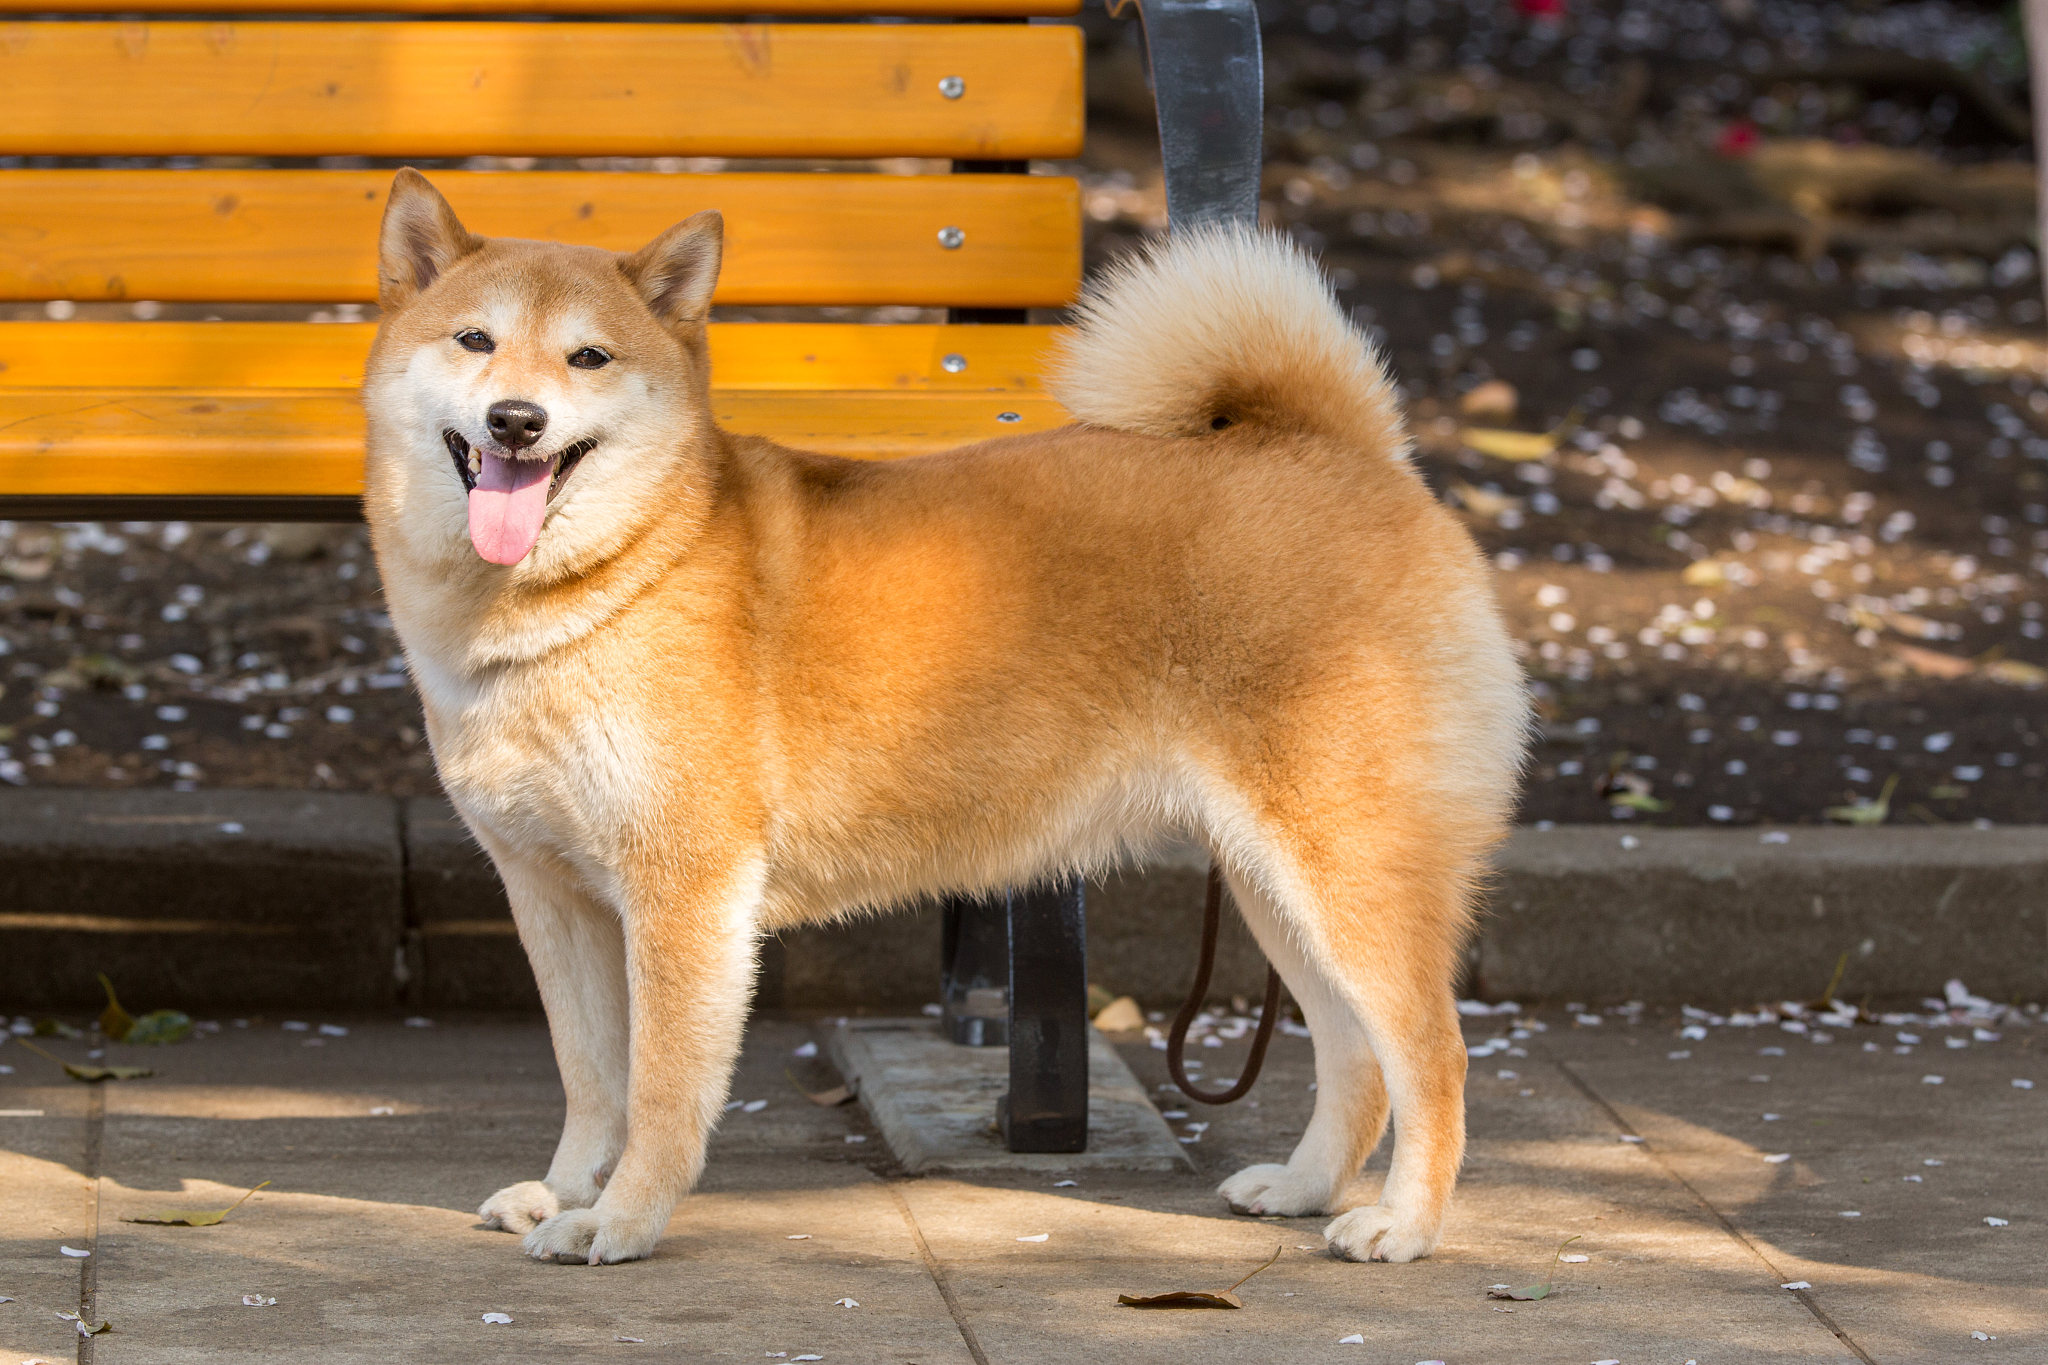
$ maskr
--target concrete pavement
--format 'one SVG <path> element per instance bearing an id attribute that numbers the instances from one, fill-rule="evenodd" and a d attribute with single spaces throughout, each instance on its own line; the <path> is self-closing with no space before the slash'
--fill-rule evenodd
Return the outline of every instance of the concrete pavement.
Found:
<path id="1" fill-rule="evenodd" d="M 2040 1361 L 2048 1358 L 2048 1028 L 2021 1020 L 1984 1031 L 1910 1023 L 1788 1032 L 1773 1023 L 1551 1012 L 1470 1019 L 1472 1144 L 1444 1247 L 1413 1266 L 1339 1264 L 1321 1250 L 1320 1221 L 1233 1218 L 1212 1195 L 1214 1182 L 1247 1162 L 1283 1158 L 1311 1108 L 1308 1042 L 1281 1036 L 1251 1102 L 1174 1121 L 1198 1174 L 1050 1173 L 904 1179 L 858 1105 L 817 1109 L 786 1076 L 815 1023 L 788 1017 L 756 1020 L 732 1098 L 766 1104 L 728 1116 L 703 1181 L 650 1262 L 600 1269 L 535 1264 L 505 1234 L 480 1230 L 472 1210 L 495 1187 L 544 1168 L 562 1106 L 544 1030 L 537 1022 L 308 1017 L 349 1031 L 284 1030 L 276 1016 L 165 1049 L 109 1048 L 110 1061 L 147 1060 L 156 1077 L 95 1087 L 73 1082 L 19 1045 L 1 1045 L 0 1275 L 0 1359 L 103 1364 L 581 1360 L 890 1362 L 1450 1362 Z M 1243 1312 L 1144 1312 L 1116 1306 L 1117 1294 L 1225 1287 L 1278 1248 L 1280 1261 L 1241 1289 Z M 160 1227 L 120 1221 L 157 1207 L 222 1205 L 261 1179 L 274 1182 L 217 1228 Z M 1486 1287 L 1550 1278 L 1563 1289 L 1541 1303 L 1490 1302 Z M 1162 1054 L 1134 1036 L 1119 1045 L 1148 1089 L 1164 1081 Z M 82 1308 L 113 1330 L 84 1343 L 55 1313 Z M 1243 1043 L 1202 1050 L 1214 1074 L 1231 1072 Z M 1385 1168 L 1383 1149 L 1354 1192 L 1368 1198 Z M 1582 1263 L 1551 1264 L 1570 1236 Z M 75 1060 L 85 1042 L 39 1041 Z"/>

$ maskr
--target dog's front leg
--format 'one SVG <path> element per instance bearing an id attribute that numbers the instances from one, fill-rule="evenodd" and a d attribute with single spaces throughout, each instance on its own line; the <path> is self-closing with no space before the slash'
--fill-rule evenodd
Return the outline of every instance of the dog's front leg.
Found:
<path id="1" fill-rule="evenodd" d="M 545 1007 L 566 1101 L 566 1120 L 545 1178 L 518 1182 L 497 1191 L 478 1210 L 486 1225 L 523 1235 L 562 1210 L 592 1206 L 624 1147 L 626 1128 L 628 1041 L 625 947 L 618 914 L 586 893 L 567 868 L 524 857 L 484 836 L 503 881 Z"/>
<path id="2" fill-rule="evenodd" d="M 759 880 L 751 871 L 733 871 L 719 877 L 694 876 L 635 899 L 624 914 L 631 1050 L 626 1144 L 611 1178 L 593 1207 L 563 1211 L 526 1235 L 524 1248 L 537 1259 L 607 1264 L 647 1257 L 659 1239 L 678 1200 L 693 1186 L 703 1166 L 706 1145 L 722 1111 L 742 1037 L 754 967 Z"/>

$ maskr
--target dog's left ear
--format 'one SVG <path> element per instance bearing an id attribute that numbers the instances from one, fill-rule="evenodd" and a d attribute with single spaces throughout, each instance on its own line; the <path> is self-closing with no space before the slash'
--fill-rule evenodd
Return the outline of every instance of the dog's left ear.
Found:
<path id="1" fill-rule="evenodd" d="M 702 323 L 708 314 L 721 263 L 723 222 L 720 212 L 709 210 L 697 213 L 666 231 L 639 251 L 621 260 L 621 269 L 657 318 L 667 327 L 688 326 Z"/>

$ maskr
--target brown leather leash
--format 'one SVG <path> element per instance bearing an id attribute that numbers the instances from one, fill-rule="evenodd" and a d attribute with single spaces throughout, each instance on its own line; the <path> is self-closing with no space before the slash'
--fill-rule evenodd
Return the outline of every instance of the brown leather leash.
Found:
<path id="1" fill-rule="evenodd" d="M 1236 1102 L 1250 1090 L 1259 1075 L 1278 1016 L 1282 983 L 1278 971 L 1269 965 L 1264 1003 L 1251 1048 L 1239 1080 L 1226 1091 L 1209 1092 L 1198 1089 L 1187 1077 L 1184 1065 L 1185 1038 L 1205 999 L 1211 977 L 1220 924 L 1223 883 L 1220 868 L 1212 863 L 1209 875 L 1198 968 L 1193 986 L 1168 1034 L 1167 1063 L 1171 1078 L 1187 1098 L 1210 1106 Z"/>

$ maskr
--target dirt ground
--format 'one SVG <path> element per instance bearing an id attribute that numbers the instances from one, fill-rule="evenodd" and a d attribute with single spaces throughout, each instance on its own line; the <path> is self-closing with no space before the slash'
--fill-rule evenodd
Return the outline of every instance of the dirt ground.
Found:
<path id="1" fill-rule="evenodd" d="M 2017 10 L 1953 3 L 1795 5 L 1776 1 L 1267 3 L 1267 216 L 1322 255 L 1343 301 L 1382 344 L 1410 402 L 1421 467 L 1490 553 L 1545 719 L 1522 814 L 1527 820 L 1709 822 L 2039 821 L 2048 708 L 2048 378 Z M 0 780 L 71 785 L 328 786 L 401 793 L 434 791 L 430 759 L 360 527 L 0 526 Z M 1141 64 L 1131 30 L 1091 18 L 1091 146 L 1082 174 L 1093 262 L 1129 249 L 1165 217 Z"/>

